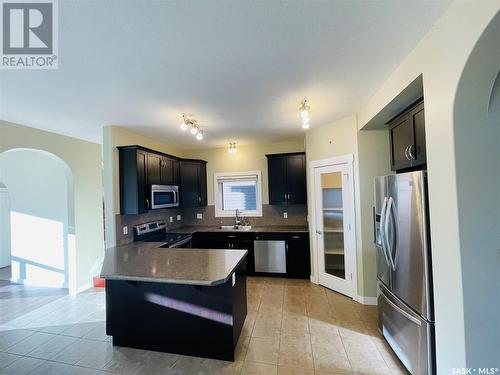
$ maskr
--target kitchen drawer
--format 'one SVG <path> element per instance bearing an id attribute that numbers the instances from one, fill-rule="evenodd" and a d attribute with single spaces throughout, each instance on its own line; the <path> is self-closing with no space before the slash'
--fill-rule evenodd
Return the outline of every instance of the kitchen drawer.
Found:
<path id="1" fill-rule="evenodd" d="M 434 324 L 427 321 L 414 312 L 393 295 L 389 290 L 379 283 L 378 307 L 379 313 L 379 326 L 382 334 L 398 357 L 411 374 L 418 375 L 423 375 L 434 374 L 434 354 L 432 349 L 433 345 L 434 328 Z"/>

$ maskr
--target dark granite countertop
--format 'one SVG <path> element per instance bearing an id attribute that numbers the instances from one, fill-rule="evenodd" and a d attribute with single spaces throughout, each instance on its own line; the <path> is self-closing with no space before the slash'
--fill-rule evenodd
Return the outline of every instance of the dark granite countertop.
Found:
<path id="1" fill-rule="evenodd" d="M 227 232 L 236 233 L 248 233 L 246 232 L 255 233 L 308 233 L 309 231 L 308 227 L 300 225 L 280 226 L 276 225 L 264 226 L 257 226 L 253 227 L 249 230 L 232 230 L 220 229 L 219 226 L 211 226 L 201 225 L 199 226 L 185 226 L 172 230 L 172 232 L 179 233 L 211 232 L 218 232 L 223 233 Z"/>
<path id="2" fill-rule="evenodd" d="M 106 249 L 104 261 L 101 273 L 101 278 L 113 280 L 124 280 L 154 282 L 211 286 L 221 284 L 228 280 L 247 254 L 247 250 L 227 249 L 197 249 L 159 248 L 165 243 L 159 242 L 135 242 L 127 245 Z"/>

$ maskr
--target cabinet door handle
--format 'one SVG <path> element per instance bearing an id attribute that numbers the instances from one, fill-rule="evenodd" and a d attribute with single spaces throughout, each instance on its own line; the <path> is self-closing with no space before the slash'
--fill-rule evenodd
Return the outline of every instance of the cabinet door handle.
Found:
<path id="1" fill-rule="evenodd" d="M 233 235 L 228 235 L 228 238 L 234 238 L 237 236 Z"/>
<path id="2" fill-rule="evenodd" d="M 405 156 L 407 160 L 411 160 L 409 156 L 409 147 L 411 146 L 407 146 L 405 150 Z"/>
<path id="3" fill-rule="evenodd" d="M 410 159 L 415 160 L 416 158 L 414 153 L 413 152 L 415 146 L 413 145 L 415 144 L 411 144 L 408 148 L 408 154 L 410 158 Z"/>
<path id="4" fill-rule="evenodd" d="M 287 194 L 285 192 L 284 197 L 284 199 L 287 200 Z"/>
<path id="5" fill-rule="evenodd" d="M 286 244 L 286 252 L 288 252 L 289 248 L 288 244 Z"/>
<path id="6" fill-rule="evenodd" d="M 302 236 L 295 235 L 291 237 L 294 239 L 300 239 L 301 237 Z"/>
<path id="7" fill-rule="evenodd" d="M 201 196 L 198 196 L 198 201 L 200 205 L 201 203 Z"/>
<path id="8" fill-rule="evenodd" d="M 146 199 L 146 209 L 150 209 L 149 208 L 150 203 L 148 199 Z"/>

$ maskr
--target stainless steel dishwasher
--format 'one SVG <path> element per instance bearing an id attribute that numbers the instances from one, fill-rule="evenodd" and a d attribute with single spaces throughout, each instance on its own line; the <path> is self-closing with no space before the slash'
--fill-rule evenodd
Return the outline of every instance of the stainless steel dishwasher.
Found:
<path id="1" fill-rule="evenodd" d="M 255 272 L 280 273 L 286 273 L 286 248 L 284 240 L 255 240 L 254 243 Z"/>

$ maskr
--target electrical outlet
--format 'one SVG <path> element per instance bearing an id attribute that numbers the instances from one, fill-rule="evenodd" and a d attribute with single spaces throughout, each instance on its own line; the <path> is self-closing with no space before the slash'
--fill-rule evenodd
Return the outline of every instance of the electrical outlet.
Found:
<path id="1" fill-rule="evenodd" d="M 172 223 L 173 222 L 173 218 L 171 215 L 169 218 L 169 222 Z"/>
<path id="2" fill-rule="evenodd" d="M 198 219 L 202 219 L 203 217 L 202 213 L 197 213 L 196 218 Z"/>
<path id="3" fill-rule="evenodd" d="M 128 226 L 123 226 L 123 235 L 127 235 L 128 233 Z"/>
<path id="4" fill-rule="evenodd" d="M 285 212 L 284 211 L 283 216 L 286 220 L 288 218 L 288 214 L 289 213 Z"/>
<path id="5" fill-rule="evenodd" d="M 180 221 L 181 219 L 181 215 L 179 215 L 181 214 L 177 215 L 177 221 Z"/>

